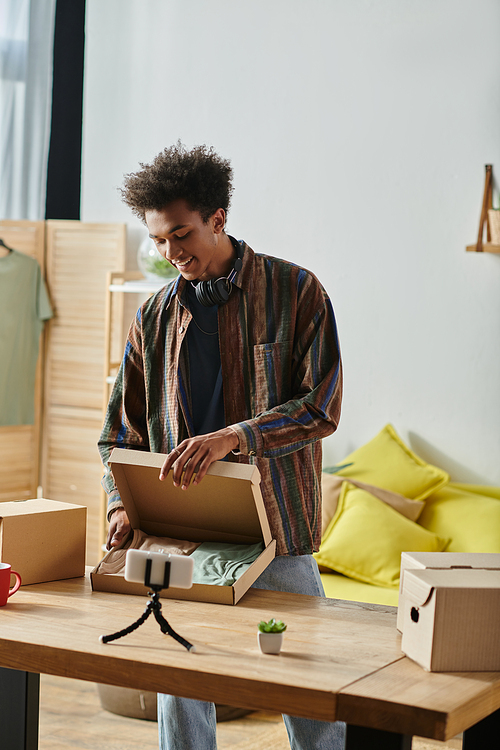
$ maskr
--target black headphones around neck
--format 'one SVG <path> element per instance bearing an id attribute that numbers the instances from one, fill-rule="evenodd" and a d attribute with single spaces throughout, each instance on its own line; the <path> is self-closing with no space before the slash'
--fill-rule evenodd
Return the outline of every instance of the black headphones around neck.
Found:
<path id="1" fill-rule="evenodd" d="M 225 304 L 228 300 L 232 290 L 232 283 L 242 267 L 242 250 L 240 245 L 234 238 L 229 237 L 237 254 L 233 268 L 227 277 L 222 277 L 205 281 L 200 281 L 196 284 L 192 283 L 198 302 L 207 307 L 217 305 L 219 306 Z"/>

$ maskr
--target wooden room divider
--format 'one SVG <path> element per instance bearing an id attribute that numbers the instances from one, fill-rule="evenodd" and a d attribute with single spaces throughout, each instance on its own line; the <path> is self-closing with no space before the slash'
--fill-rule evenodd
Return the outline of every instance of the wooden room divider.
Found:
<path id="1" fill-rule="evenodd" d="M 103 398 L 105 363 L 105 315 L 107 276 L 110 271 L 124 271 L 125 262 L 126 228 L 123 224 L 104 224 L 49 220 L 45 222 L 0 222 L 0 235 L 10 247 L 23 251 L 35 249 L 44 274 L 55 316 L 45 326 L 44 345 L 41 349 L 37 384 L 39 417 L 35 425 L 18 428 L 0 428 L 0 500 L 36 498 L 37 486 L 41 485 L 44 497 L 84 505 L 88 507 L 87 562 L 93 565 L 98 559 L 102 524 L 100 483 L 102 471 L 97 445 L 103 418 Z"/>

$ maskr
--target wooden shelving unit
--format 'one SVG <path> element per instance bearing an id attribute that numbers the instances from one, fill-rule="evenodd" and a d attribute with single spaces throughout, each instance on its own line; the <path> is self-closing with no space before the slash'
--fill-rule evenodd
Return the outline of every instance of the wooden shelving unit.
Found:
<path id="1" fill-rule="evenodd" d="M 146 280 L 140 271 L 128 271 L 126 272 L 111 272 L 107 274 L 105 317 L 104 376 L 102 413 L 105 414 L 113 385 L 122 359 L 128 326 L 140 304 L 166 284 L 170 279 L 160 280 L 156 282 Z M 107 531 L 106 513 L 107 507 L 107 495 L 101 488 L 101 504 L 99 538 L 99 549 L 103 552 Z M 125 298 L 132 294 L 137 296 L 133 299 L 135 304 L 126 304 Z"/>
<path id="2" fill-rule="evenodd" d="M 488 212 L 492 207 L 493 173 L 492 165 L 485 165 L 485 183 L 482 207 L 479 226 L 478 236 L 476 244 L 467 246 L 466 250 L 472 252 L 487 252 L 500 254 L 500 245 L 491 243 L 491 231 L 488 218 Z M 484 241 L 484 226 L 486 223 L 486 244 Z"/>
<path id="3" fill-rule="evenodd" d="M 114 382 L 124 350 L 126 329 L 140 303 L 164 286 L 167 280 L 155 282 L 146 280 L 140 272 L 111 272 L 107 274 L 105 320 L 105 358 L 103 410 L 106 409 L 110 394 L 110 387 Z M 131 314 L 126 315 L 123 295 L 132 294 L 139 295 L 135 305 L 127 311 Z"/>

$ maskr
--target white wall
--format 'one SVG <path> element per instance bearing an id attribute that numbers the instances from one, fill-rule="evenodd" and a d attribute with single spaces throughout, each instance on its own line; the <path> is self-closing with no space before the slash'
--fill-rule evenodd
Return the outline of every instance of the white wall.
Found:
<path id="1" fill-rule="evenodd" d="M 330 294 L 336 311 L 345 365 L 345 402 L 339 432 L 325 441 L 325 463 L 333 463 L 376 434 L 389 420 L 419 454 L 450 471 L 455 480 L 500 484 L 500 256 L 464 252 L 476 238 L 486 163 L 493 163 L 500 175 L 500 0 L 158 0 L 87 0 L 87 27 L 82 220 L 89 221 L 128 221 L 132 254 L 143 231 L 118 198 L 122 176 L 179 138 L 188 145 L 206 142 L 231 159 L 235 172 L 235 195 L 227 229 L 257 250 L 295 261 L 316 272 Z"/>

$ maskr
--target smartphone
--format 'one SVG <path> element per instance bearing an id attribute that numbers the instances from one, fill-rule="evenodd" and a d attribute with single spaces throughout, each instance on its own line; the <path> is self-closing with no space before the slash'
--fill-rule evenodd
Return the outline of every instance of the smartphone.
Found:
<path id="1" fill-rule="evenodd" d="M 192 584 L 194 561 L 190 556 L 176 555 L 165 552 L 156 552 L 134 549 L 129 549 L 126 554 L 125 573 L 125 580 L 146 585 L 186 589 L 191 588 Z"/>

